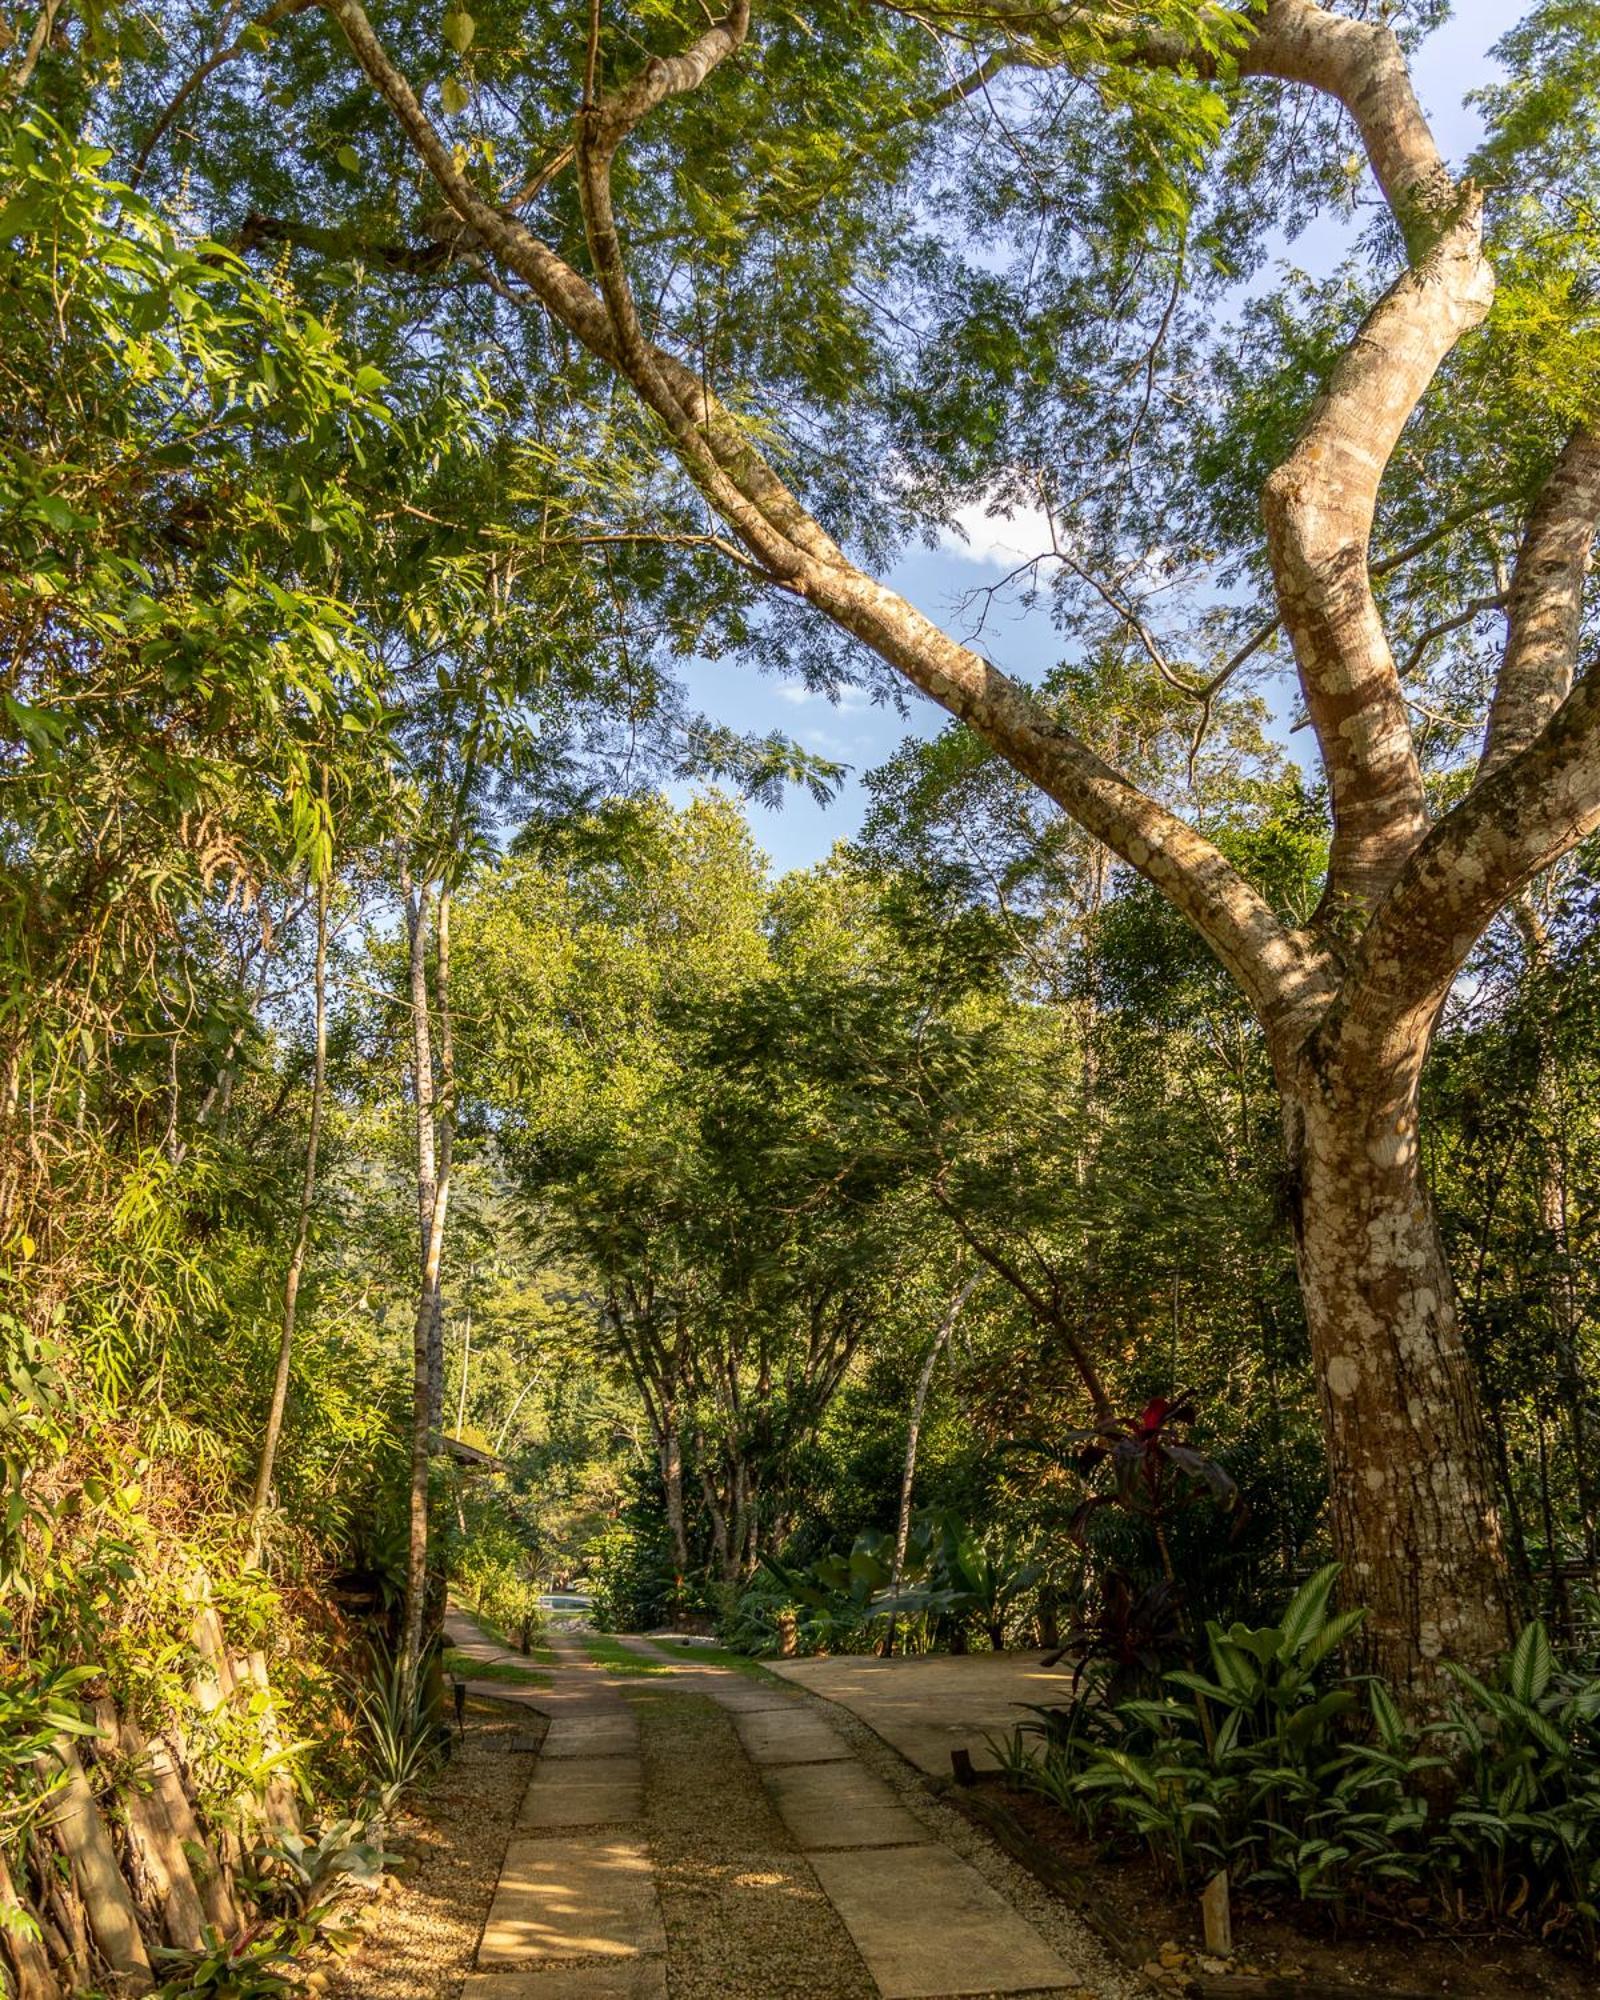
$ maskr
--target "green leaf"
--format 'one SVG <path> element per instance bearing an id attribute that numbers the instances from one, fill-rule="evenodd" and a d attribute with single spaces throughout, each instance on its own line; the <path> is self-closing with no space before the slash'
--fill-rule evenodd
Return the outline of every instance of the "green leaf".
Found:
<path id="1" fill-rule="evenodd" d="M 1387 1748 L 1396 1749 L 1404 1743 L 1406 1736 L 1405 1723 L 1391 1692 L 1382 1682 L 1374 1680 L 1369 1686 L 1368 1695 L 1369 1705 L 1380 1739 Z"/>
<path id="2" fill-rule="evenodd" d="M 464 9 L 455 8 L 445 14 L 442 24 L 442 32 L 445 40 L 457 55 L 464 55 L 472 44 L 475 34 L 475 22 L 473 16 Z"/>
<path id="3" fill-rule="evenodd" d="M 347 143 L 339 147 L 335 156 L 336 162 L 344 171 L 353 175 L 360 172 L 360 159 L 354 147 Z"/>
<path id="4" fill-rule="evenodd" d="M 1318 1571 L 1302 1585 L 1284 1612 L 1281 1624 L 1283 1654 L 1294 1658 L 1321 1630 L 1325 1622 L 1332 1592 L 1341 1567 L 1334 1562 Z"/>
<path id="5" fill-rule="evenodd" d="M 447 115 L 458 115 L 466 109 L 470 100 L 470 95 L 466 86 L 458 77 L 451 75 L 443 79 L 440 88 L 441 105 Z"/>
<path id="6" fill-rule="evenodd" d="M 1517 1642 L 1509 1662 L 1507 1683 L 1510 1691 L 1518 1700 L 1530 1704 L 1537 1702 L 1547 1692 L 1554 1668 L 1554 1659 L 1548 1635 L 1542 1621 L 1535 1620 L 1524 1629 Z"/>

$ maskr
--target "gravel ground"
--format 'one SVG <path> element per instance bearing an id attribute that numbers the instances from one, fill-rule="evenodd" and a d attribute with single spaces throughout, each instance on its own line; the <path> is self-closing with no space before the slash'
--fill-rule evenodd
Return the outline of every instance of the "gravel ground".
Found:
<path id="1" fill-rule="evenodd" d="M 626 1694 L 640 1721 L 648 1831 L 668 1945 L 668 1976 L 672 2000 L 728 2000 L 729 1995 L 759 1995 L 765 2000 L 872 2000 L 877 1991 L 841 1922 L 772 1807 L 727 1715 L 710 1700 L 657 1685 L 631 1685 Z"/>
<path id="2" fill-rule="evenodd" d="M 517 1812 L 533 1768 L 533 1755 L 546 1725 L 537 1713 L 491 1702 L 468 1701 L 464 1742 L 427 1790 L 412 1795 L 390 1838 L 408 1864 L 364 1914 L 366 1937 L 356 1953 L 328 1968 L 325 1991 L 335 2000 L 443 2000 L 458 1993 L 473 1960 Z"/>
<path id="3" fill-rule="evenodd" d="M 890 1785 L 910 1812 L 927 1826 L 931 1835 L 971 1864 L 1078 1972 L 1082 1985 L 1060 1990 L 1079 2000 L 1146 2000 L 1153 1989 L 1143 1978 L 1115 1962 L 1066 1905 L 959 1812 L 935 1797 L 921 1774 L 849 1710 L 774 1676 L 773 1684 L 795 1694 L 842 1735 L 861 1764 Z M 813 2000 L 831 1990 L 818 1983 L 808 1990 Z M 682 1658 L 650 1646 L 657 1657 Z M 692 1660 L 679 1671 L 692 1671 Z"/>

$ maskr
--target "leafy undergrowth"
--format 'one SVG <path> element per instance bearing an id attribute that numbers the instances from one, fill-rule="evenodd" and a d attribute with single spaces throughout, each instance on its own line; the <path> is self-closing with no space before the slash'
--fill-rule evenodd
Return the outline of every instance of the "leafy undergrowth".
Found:
<path id="1" fill-rule="evenodd" d="M 1229 1975 L 1278 1977 L 1307 1987 L 1364 1987 L 1386 1994 L 1450 1996 L 1455 2000 L 1593 2000 L 1593 1977 L 1580 1963 L 1546 1946 L 1514 1935 L 1485 1936 L 1480 1927 L 1465 1925 L 1459 1935 L 1441 1934 L 1437 1919 L 1400 1912 L 1389 1922 L 1372 1915 L 1340 1922 L 1315 1904 L 1291 1905 L 1244 1893 L 1233 1897 L 1234 1955 L 1225 1964 Z M 1084 1833 L 1041 1796 L 1009 1790 L 996 1776 L 979 1780 L 985 1794 L 1000 1800 L 1033 1842 L 1058 1865 L 1048 1878 L 1119 1956 L 1145 1970 L 1157 1992 L 1179 1993 L 1198 1974 L 1220 1975 L 1225 1966 L 1206 1954 L 1198 1896 L 1175 1893 L 1145 1856 L 1115 1849 Z"/>
<path id="2" fill-rule="evenodd" d="M 1341 1649 L 1365 1613 L 1331 1611 L 1336 1565 L 1306 1581 L 1273 1627 L 1206 1625 L 1210 1671 L 1171 1670 L 1141 1688 L 1130 1670 L 1097 1660 L 1064 1705 L 1036 1709 L 1035 1720 L 992 1742 L 1011 1785 L 1047 1805 L 1061 1826 L 1097 1855 L 1136 1856 L 1175 1909 L 1190 1908 L 1207 1880 L 1225 1869 L 1237 1900 L 1278 1910 L 1299 1928 L 1340 1936 L 1379 1934 L 1524 1941 L 1595 1963 L 1600 1957 L 1600 1678 L 1587 1658 L 1560 1663 L 1541 1623 L 1532 1623 L 1486 1681 L 1451 1667 L 1459 1692 L 1436 1721 L 1410 1725 L 1382 1681 L 1341 1666 Z"/>

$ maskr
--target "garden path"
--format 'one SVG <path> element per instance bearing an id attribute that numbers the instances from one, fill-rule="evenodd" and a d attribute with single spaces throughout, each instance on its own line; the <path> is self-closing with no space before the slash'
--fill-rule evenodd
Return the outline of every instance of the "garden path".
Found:
<path id="1" fill-rule="evenodd" d="M 522 1807 L 463 2000 L 767 2000 L 773 1993 L 874 1993 L 882 2000 L 953 2000 L 953 1996 L 1028 1995 L 1073 2000 L 1125 2000 L 1138 1984 L 1108 1964 L 1082 1926 L 925 1788 L 916 1774 L 847 1715 L 774 1678 L 624 1640 L 638 1665 L 596 1666 L 569 1632 L 549 1635 L 557 1657 L 548 1688 L 477 1682 L 476 1692 L 523 1703 L 550 1717 L 550 1728 Z M 698 1880 L 691 1894 L 711 1907 L 684 1915 L 682 1876 L 663 1858 L 673 1843 L 639 1734 L 668 1727 L 675 1708 L 684 1718 L 716 1708 L 726 1740 L 719 1760 L 747 1767 L 742 1774 L 706 1770 L 706 1789 L 741 1774 L 762 1815 L 746 1855 Z M 737 1937 L 752 1895 L 766 1899 L 776 1969 L 783 1961 L 785 1926 L 825 1923 L 835 1936 L 830 1972 L 767 1977 Z M 446 1620 L 450 1642 L 474 1660 L 517 1661 L 459 1612 Z M 717 1954 L 718 1897 L 726 1897 L 727 1952 Z M 710 1929 L 710 1959 L 694 1945 Z"/>

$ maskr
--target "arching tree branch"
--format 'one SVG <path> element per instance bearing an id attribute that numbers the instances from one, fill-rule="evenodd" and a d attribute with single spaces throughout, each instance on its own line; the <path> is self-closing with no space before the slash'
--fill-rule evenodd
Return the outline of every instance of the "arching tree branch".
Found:
<path id="1" fill-rule="evenodd" d="M 1485 778 L 1531 744 L 1571 690 L 1579 642 L 1583 593 L 1600 516 L 1600 430 L 1583 426 L 1571 436 L 1535 504 L 1516 563 L 1507 609 L 1508 637 L 1488 723 L 1479 775 Z"/>

